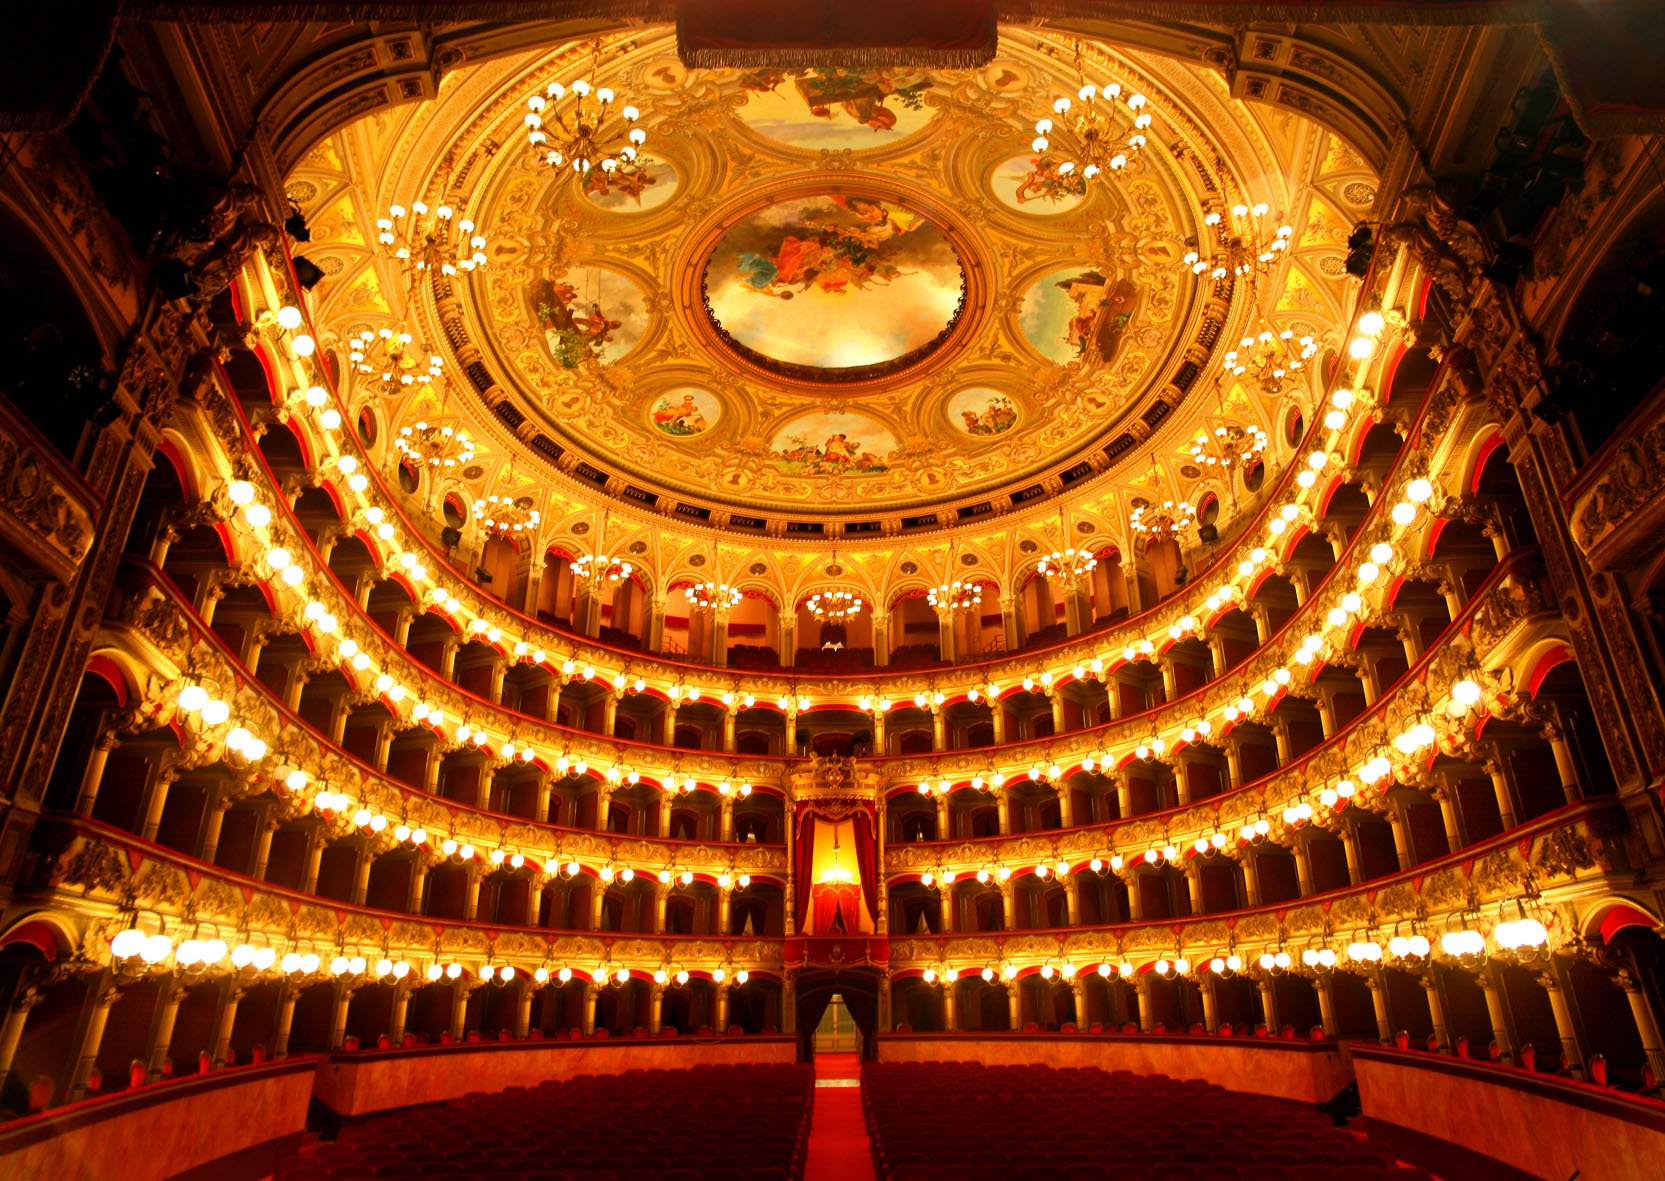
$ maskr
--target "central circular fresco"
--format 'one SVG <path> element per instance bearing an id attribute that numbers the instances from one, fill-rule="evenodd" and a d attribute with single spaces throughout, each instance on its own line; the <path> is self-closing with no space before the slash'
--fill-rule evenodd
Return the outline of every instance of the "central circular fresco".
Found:
<path id="1" fill-rule="evenodd" d="M 705 310 L 725 343 L 750 362 L 785 377 L 818 382 L 865 381 L 910 367 L 930 354 L 948 336 L 965 308 L 966 269 L 943 227 L 927 213 L 893 196 L 830 191 L 777 199 L 752 210 L 722 232 L 705 263 L 702 279 Z"/>

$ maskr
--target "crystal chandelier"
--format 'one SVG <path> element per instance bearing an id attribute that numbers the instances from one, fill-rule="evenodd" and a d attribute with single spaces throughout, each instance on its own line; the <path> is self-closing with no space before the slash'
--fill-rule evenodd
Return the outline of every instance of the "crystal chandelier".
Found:
<path id="1" fill-rule="evenodd" d="M 1067 545 L 1062 550 L 1056 549 L 1040 558 L 1036 565 L 1037 572 L 1047 579 L 1050 584 L 1068 590 L 1072 589 L 1089 575 L 1096 568 L 1097 559 L 1085 550 L 1078 550 Z M 1068 535 L 1067 520 L 1060 510 L 1060 537 L 1067 541 Z"/>
<path id="2" fill-rule="evenodd" d="M 708 581 L 684 587 L 685 598 L 693 610 L 723 615 L 741 602 L 743 595 L 739 589 L 723 582 Z"/>
<path id="3" fill-rule="evenodd" d="M 570 563 L 570 570 L 575 577 L 581 580 L 616 584 L 630 577 L 634 570 L 632 563 L 619 556 L 606 554 L 607 515 L 604 511 L 600 535 L 600 548 L 595 552 L 586 553 Z"/>
<path id="4" fill-rule="evenodd" d="M 424 357 L 415 344 L 412 334 L 402 330 L 384 328 L 378 331 L 364 329 L 348 341 L 348 361 L 355 372 L 380 383 L 380 393 L 393 395 L 430 385 L 440 377 L 443 363 L 441 357 L 430 354 Z"/>
<path id="5" fill-rule="evenodd" d="M 1085 83 L 1081 45 L 1075 47 L 1075 64 L 1079 89 L 1075 99 L 1060 97 L 1052 105 L 1055 118 L 1043 118 L 1035 123 L 1036 136 L 1031 145 L 1040 156 L 1036 168 L 1047 179 L 1067 185 L 1077 178 L 1086 182 L 1121 172 L 1145 145 L 1152 117 L 1145 109 L 1148 101 L 1143 94 L 1129 93 L 1124 100 L 1121 84 L 1109 81 L 1102 88 Z"/>
<path id="6" fill-rule="evenodd" d="M 930 606 L 940 614 L 968 611 L 981 603 L 982 586 L 976 583 L 956 580 L 951 583 L 943 583 L 927 590 L 927 600 Z"/>
<path id="7" fill-rule="evenodd" d="M 599 582 L 617 583 L 630 577 L 635 569 L 629 561 L 602 553 L 587 553 L 570 563 L 570 569 L 574 576 L 583 580 Z"/>
<path id="8" fill-rule="evenodd" d="M 1246 377 L 1258 384 L 1266 394 L 1282 393 L 1284 378 L 1302 369 L 1318 350 L 1315 338 L 1310 335 L 1298 336 L 1289 328 L 1276 333 L 1267 328 L 1257 335 L 1243 337 L 1238 347 L 1223 356 L 1223 371 L 1235 377 Z"/>
<path id="9" fill-rule="evenodd" d="M 492 493 L 476 499 L 473 506 L 473 515 L 488 532 L 507 535 L 535 529 L 542 519 L 530 496 L 514 497 L 502 496 Z"/>
<path id="10" fill-rule="evenodd" d="M 610 87 L 594 87 L 586 77 L 567 84 L 552 80 L 543 93 L 530 96 L 525 120 L 529 143 L 536 155 L 552 168 L 570 167 L 581 176 L 598 167 L 605 173 L 624 176 L 642 168 L 639 149 L 646 139 L 646 132 L 637 125 L 642 112 L 634 105 L 619 105 L 618 95 Z M 600 65 L 601 45 L 596 41 L 591 66 L 592 74 Z"/>
<path id="11" fill-rule="evenodd" d="M 1062 550 L 1055 550 L 1041 558 L 1037 564 L 1037 571 L 1053 585 L 1070 589 L 1085 578 L 1096 568 L 1097 559 L 1085 551 L 1067 547 Z"/>
<path id="12" fill-rule="evenodd" d="M 442 204 L 431 209 L 425 202 L 417 201 L 408 205 L 395 203 L 377 221 L 378 241 L 400 264 L 408 280 L 414 281 L 425 273 L 437 272 L 447 276 L 470 271 L 486 263 L 486 240 L 470 219 L 457 216 L 453 206 Z"/>
<path id="13" fill-rule="evenodd" d="M 436 426 L 420 420 L 412 426 L 402 427 L 394 440 L 395 449 L 414 463 L 422 466 L 451 468 L 468 462 L 474 457 L 474 444 L 467 432 L 449 425 Z"/>
<path id="14" fill-rule="evenodd" d="M 863 608 L 863 600 L 852 591 L 836 589 L 817 593 L 810 596 L 805 605 L 812 616 L 824 622 L 841 622 L 858 616 Z"/>
<path id="15" fill-rule="evenodd" d="M 1205 468 L 1216 467 L 1226 471 L 1249 466 L 1260 456 L 1268 444 L 1268 436 L 1264 429 L 1256 425 L 1243 426 L 1232 424 L 1216 426 L 1212 432 L 1201 429 L 1189 448 L 1194 462 Z"/>
<path id="16" fill-rule="evenodd" d="M 1153 502 L 1142 502 L 1135 505 L 1130 516 L 1130 525 L 1134 532 L 1154 540 L 1176 538 L 1186 529 L 1196 523 L 1196 508 L 1188 501 L 1163 500 L 1159 505 Z"/>
<path id="17" fill-rule="evenodd" d="M 1217 208 L 1205 214 L 1204 224 L 1214 229 L 1217 242 L 1213 247 L 1200 246 L 1184 255 L 1184 260 L 1196 274 L 1219 280 L 1231 275 L 1246 281 L 1252 286 L 1268 273 L 1281 255 L 1288 249 L 1293 233 L 1292 227 L 1269 215 L 1270 206 L 1263 202 L 1251 206 L 1240 203 L 1229 208 L 1229 220 Z"/>

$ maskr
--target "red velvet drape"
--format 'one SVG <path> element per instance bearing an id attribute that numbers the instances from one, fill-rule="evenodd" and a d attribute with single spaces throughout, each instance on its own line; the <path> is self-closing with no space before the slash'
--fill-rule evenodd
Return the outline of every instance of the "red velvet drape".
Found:
<path id="1" fill-rule="evenodd" d="M 815 843 L 815 818 L 813 813 L 801 810 L 796 817 L 795 861 L 794 872 L 795 906 L 795 925 L 799 934 L 804 933 L 804 924 L 810 903 L 813 884 L 813 859 Z"/>
<path id="2" fill-rule="evenodd" d="M 679 7 L 677 22 L 678 49 L 682 62 L 692 68 L 735 67 L 824 68 L 829 64 L 846 69 L 903 68 L 974 68 L 992 60 L 997 46 L 996 9 L 992 0 L 912 0 L 904 5 L 842 0 L 701 0 Z"/>
<path id="3" fill-rule="evenodd" d="M 878 876 L 876 842 L 874 827 L 875 817 L 865 809 L 856 814 L 854 826 L 857 864 L 863 897 L 877 929 L 878 917 L 877 886 Z"/>

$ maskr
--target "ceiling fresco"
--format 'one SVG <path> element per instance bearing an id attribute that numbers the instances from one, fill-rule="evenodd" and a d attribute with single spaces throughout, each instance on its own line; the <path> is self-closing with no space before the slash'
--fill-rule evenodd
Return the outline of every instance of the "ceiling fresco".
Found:
<path id="1" fill-rule="evenodd" d="M 289 184 L 331 215 L 314 223 L 321 247 L 364 262 L 334 275 L 323 305 L 340 335 L 409 318 L 452 349 L 442 411 L 471 416 L 484 478 L 515 449 L 504 422 L 551 436 L 568 452 L 683 503 L 824 515 L 904 513 L 1029 486 L 1130 434 L 1141 446 L 1094 463 L 1127 466 L 1127 489 L 1160 480 L 1173 480 L 1197 423 L 1224 415 L 1270 423 L 1280 408 L 1254 395 L 1212 389 L 1219 356 L 1258 310 L 1319 326 L 1345 282 L 1336 265 L 1357 203 L 1374 195 L 1374 176 L 1339 140 L 1292 112 L 1256 117 L 1210 72 L 1169 59 L 1123 60 L 1091 46 L 1087 73 L 1147 92 L 1155 119 L 1148 148 L 1113 182 L 1048 181 L 1029 146 L 1034 120 L 1077 87 L 1070 40 L 1028 30 L 984 69 L 933 71 L 689 71 L 676 60 L 670 31 L 648 29 L 610 47 L 600 79 L 643 108 L 645 167 L 629 176 L 548 168 L 524 148 L 525 97 L 589 54 L 586 46 L 487 61 L 452 73 L 419 112 L 376 113 L 323 142 L 298 165 Z M 489 232 L 488 264 L 448 288 L 423 289 L 407 310 L 363 234 L 380 209 L 431 177 L 429 196 L 446 195 Z M 1297 226 L 1280 287 L 1253 310 L 1242 292 L 1198 282 L 1182 261 L 1209 201 L 1253 192 Z M 480 402 L 513 406 L 513 417 L 482 415 Z"/>

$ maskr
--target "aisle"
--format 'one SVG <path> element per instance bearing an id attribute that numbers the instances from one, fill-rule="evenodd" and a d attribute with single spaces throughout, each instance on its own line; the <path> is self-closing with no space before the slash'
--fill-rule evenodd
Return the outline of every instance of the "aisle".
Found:
<path id="1" fill-rule="evenodd" d="M 816 1076 L 812 1129 L 809 1146 L 804 1181 L 870 1181 L 874 1178 L 869 1145 L 860 1104 L 860 1067 L 858 1055 L 851 1054 L 820 1054 L 815 1057 Z"/>

